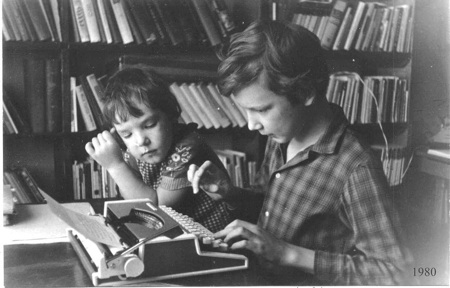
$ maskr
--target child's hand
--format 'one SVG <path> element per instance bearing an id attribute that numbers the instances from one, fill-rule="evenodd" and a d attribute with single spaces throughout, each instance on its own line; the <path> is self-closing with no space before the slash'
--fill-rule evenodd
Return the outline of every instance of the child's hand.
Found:
<path id="1" fill-rule="evenodd" d="M 108 170 L 116 166 L 124 163 L 120 147 L 118 143 L 111 133 L 115 133 L 112 128 L 111 132 L 106 130 L 94 137 L 91 142 L 87 143 L 85 147 L 87 153 L 103 167 Z"/>
<path id="2" fill-rule="evenodd" d="M 225 198 L 229 194 L 232 187 L 231 182 L 227 174 L 225 173 L 210 161 L 206 161 L 203 165 L 199 167 L 194 164 L 190 165 L 188 172 L 188 179 L 192 184 L 194 194 L 198 193 L 199 189 L 201 189 L 208 193 L 213 199 L 217 200 Z"/>

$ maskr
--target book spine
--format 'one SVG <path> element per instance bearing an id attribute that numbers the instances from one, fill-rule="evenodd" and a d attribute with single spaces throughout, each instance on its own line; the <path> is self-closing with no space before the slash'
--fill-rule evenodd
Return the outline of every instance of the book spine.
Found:
<path id="1" fill-rule="evenodd" d="M 147 14 L 147 10 L 145 4 L 142 0 L 126 0 L 130 9 L 132 15 L 143 37 L 143 41 L 148 44 L 152 44 L 154 42 L 158 39 L 156 29 L 151 17 Z"/>
<path id="2" fill-rule="evenodd" d="M 321 44 L 323 48 L 327 49 L 331 49 L 332 46 L 336 37 L 337 32 L 343 20 L 345 11 L 349 3 L 345 0 L 338 0 L 335 4 L 332 10 L 327 24 L 324 33 Z"/>
<path id="3" fill-rule="evenodd" d="M 349 50 L 353 48 L 356 36 L 357 33 L 361 22 L 362 17 L 364 13 L 366 7 L 366 3 L 362 2 L 358 2 L 358 3 L 352 23 L 349 30 L 348 36 L 345 42 L 344 48 L 345 50 Z"/>
<path id="4" fill-rule="evenodd" d="M 35 28 L 39 40 L 43 41 L 52 39 L 52 37 L 50 29 L 46 22 L 44 13 L 45 13 L 42 9 L 39 3 L 35 0 L 33 1 L 24 1 L 26 7 L 29 13 L 32 22 Z"/>
<path id="5" fill-rule="evenodd" d="M 92 131 L 97 129 L 97 128 L 89 103 L 85 94 L 82 86 L 78 85 L 75 89 L 76 89 L 76 93 L 81 112 L 82 117 L 84 121 L 86 128 L 87 131 Z"/>
<path id="6" fill-rule="evenodd" d="M 110 0 L 113 12 L 115 16 L 116 21 L 122 40 L 123 44 L 128 44 L 133 42 L 134 41 L 132 32 L 128 21 L 125 12 L 123 5 L 122 0 Z"/>
<path id="7" fill-rule="evenodd" d="M 333 50 L 338 50 L 342 49 L 350 27 L 353 17 L 352 11 L 352 7 L 347 7 L 343 20 L 336 37 L 335 41 L 333 45 Z"/>
<path id="8" fill-rule="evenodd" d="M 102 0 L 104 5 L 103 5 L 105 9 L 106 15 L 107 20 L 110 28 L 112 40 L 115 44 L 123 42 L 122 41 L 120 33 L 117 22 L 114 15 L 110 0 Z"/>
<path id="9" fill-rule="evenodd" d="M 17 134 L 20 132 L 15 124 L 13 119 L 7 107 L 3 101 L 3 115 L 4 125 L 6 126 L 6 130 L 8 133 L 9 134 Z"/>
<path id="10" fill-rule="evenodd" d="M 74 77 L 70 77 L 70 82 L 71 102 L 71 132 L 78 132 L 78 122 L 77 103 L 76 84 L 76 78 Z"/>
<path id="11" fill-rule="evenodd" d="M 169 36 L 168 36 L 161 18 L 160 17 L 153 2 L 151 0 L 149 1 L 144 1 L 145 4 L 148 12 L 155 24 L 158 34 L 158 40 L 160 44 L 165 45 L 170 43 L 170 41 Z"/>
<path id="12" fill-rule="evenodd" d="M 60 132 L 62 129 L 62 104 L 60 84 L 60 66 L 59 59 L 52 58 L 45 61 L 46 88 L 46 94 L 45 92 L 46 102 L 46 131 L 51 133 L 56 132 Z"/>
<path id="13" fill-rule="evenodd" d="M 190 116 L 186 108 L 186 104 L 184 103 L 183 102 L 182 96 L 178 95 L 182 92 L 178 90 L 180 88 L 178 87 L 174 87 L 178 85 L 176 83 L 172 83 L 169 87 L 169 88 L 171 92 L 175 97 L 181 108 L 181 114 L 180 116 L 184 122 L 186 124 L 194 122 Z"/>
<path id="14" fill-rule="evenodd" d="M 58 34 L 57 36 L 56 29 L 50 5 L 48 1 L 49 0 L 39 0 L 39 4 L 43 13 L 42 13 L 44 17 L 45 21 L 46 24 L 49 30 L 51 36 L 51 40 L 55 42 L 55 41 L 59 41 Z"/>
<path id="15" fill-rule="evenodd" d="M 37 41 L 39 40 L 33 25 L 31 22 L 31 18 L 23 2 L 25 0 L 20 0 L 15 2 L 15 4 L 19 11 L 19 13 L 23 21 L 22 21 L 25 25 L 26 30 L 28 35 L 29 36 L 31 41 Z"/>
<path id="16" fill-rule="evenodd" d="M 5 1 L 6 6 L 5 6 L 8 10 L 9 15 L 10 15 L 14 16 L 12 18 L 17 29 L 18 37 L 20 40 L 24 41 L 28 41 L 30 40 L 30 36 L 28 34 L 26 27 L 25 21 L 20 14 L 18 3 L 15 1 L 9 0 L 11 1 Z"/>
<path id="17" fill-rule="evenodd" d="M 104 107 L 103 101 L 104 95 L 104 91 L 100 84 L 99 83 L 95 75 L 93 74 L 89 74 L 91 75 L 86 76 L 86 79 L 92 92 L 99 107 L 102 112 L 103 109 L 103 105 Z"/>
<path id="18" fill-rule="evenodd" d="M 97 128 L 102 129 L 104 126 L 103 116 L 100 108 L 94 95 L 86 78 L 86 76 L 81 76 L 79 79 L 79 83 L 80 83 L 82 87 L 92 112 Z"/>
<path id="19" fill-rule="evenodd" d="M 354 49 L 360 51 L 361 49 L 362 44 L 367 36 L 369 31 L 368 31 L 372 17 L 373 17 L 375 3 L 367 3 L 367 9 L 365 14 L 363 18 L 361 28 L 357 37 Z"/>
<path id="20" fill-rule="evenodd" d="M 46 109 L 45 104 L 45 67 L 44 60 L 32 58 L 32 59 L 25 60 L 24 74 L 25 92 L 25 96 L 28 101 L 28 118 L 30 119 L 31 129 L 33 133 L 44 133 L 46 125 L 45 113 Z"/>
<path id="21" fill-rule="evenodd" d="M 94 7 L 92 1 L 93 0 L 80 0 L 83 11 L 84 16 L 89 36 L 90 42 L 92 43 L 96 43 L 101 41 L 100 34 L 95 13 L 94 12 Z"/>
<path id="22" fill-rule="evenodd" d="M 92 0 L 92 4 L 94 11 L 94 13 L 100 37 L 100 42 L 104 43 L 108 43 L 107 40 L 105 30 L 105 28 L 103 24 L 102 17 L 100 14 L 100 9 L 98 4 L 98 0 Z"/>
<path id="23" fill-rule="evenodd" d="M 34 202 L 37 203 L 45 203 L 45 200 L 43 196 L 40 192 L 39 187 L 35 180 L 31 175 L 29 171 L 24 167 L 19 167 L 16 171 L 22 178 L 28 187 L 36 201 Z"/>
<path id="24" fill-rule="evenodd" d="M 210 13 L 211 13 L 207 3 L 203 0 L 192 0 L 193 5 L 196 11 L 205 30 L 211 46 L 216 46 L 222 43 L 222 39 L 221 36 L 214 23 Z"/>
<path id="25" fill-rule="evenodd" d="M 193 122 L 197 124 L 199 128 L 203 127 L 205 126 L 203 122 L 200 118 L 199 116 L 193 108 L 189 100 L 186 95 L 181 89 L 181 88 L 178 84 L 174 83 L 170 86 L 172 90 L 178 101 L 182 106 L 187 113 L 189 115 Z"/>
<path id="26" fill-rule="evenodd" d="M 220 105 L 230 121 L 231 121 L 233 127 L 235 127 L 239 125 L 238 121 L 236 119 L 228 106 L 228 105 L 225 100 L 226 100 L 224 96 L 220 95 L 215 85 L 211 83 L 210 82 L 207 86 L 207 88 L 209 91 Z"/>
<path id="27" fill-rule="evenodd" d="M 200 107 L 201 103 L 196 99 L 194 94 L 191 91 L 186 83 L 184 83 L 180 85 L 180 87 L 184 94 L 188 102 L 200 119 L 206 129 L 210 129 L 213 125 L 208 116 L 204 113 Z"/>
<path id="28" fill-rule="evenodd" d="M 105 34 L 106 42 L 106 43 L 110 44 L 113 43 L 113 40 L 110 28 L 107 17 L 106 13 L 106 8 L 103 0 L 96 0 L 99 12 L 99 14 L 103 28 Z"/>
<path id="29" fill-rule="evenodd" d="M 55 23 L 56 30 L 57 32 L 58 38 L 59 38 L 61 42 L 63 38 L 62 36 L 61 25 L 61 21 L 59 9 L 59 5 L 58 0 L 50 0 L 50 3 L 51 9 Z"/>
<path id="30" fill-rule="evenodd" d="M 228 117 L 224 111 L 224 110 L 216 100 L 215 98 L 210 92 L 207 88 L 205 84 L 202 83 L 197 85 L 199 89 L 202 93 L 205 99 L 207 100 L 215 114 L 220 123 L 220 126 L 224 128 L 229 126 L 230 124 L 231 126 L 231 122 Z"/>
<path id="31" fill-rule="evenodd" d="M 184 36 L 183 36 L 181 27 L 178 22 L 177 18 L 175 17 L 175 13 L 174 9 L 176 9 L 171 1 L 163 0 L 152 0 L 153 3 L 165 28 L 165 30 L 168 35 L 172 45 L 176 46 L 184 42 Z"/>
<path id="32" fill-rule="evenodd" d="M 135 43 L 139 45 L 144 43 L 144 39 L 140 30 L 137 24 L 135 16 L 132 13 L 128 0 L 120 0 L 122 1 L 122 5 L 124 9 L 125 15 L 128 21 L 132 34 Z"/>
<path id="33" fill-rule="evenodd" d="M 19 29 L 19 25 L 17 21 L 17 16 L 15 15 L 13 3 L 11 1 L 13 0 L 7 0 L 3 1 L 3 9 L 2 14 L 4 19 L 8 19 L 10 21 L 11 25 L 12 33 L 14 37 L 13 37 L 15 41 L 21 41 L 22 39 L 21 33 L 20 33 Z"/>
<path id="34" fill-rule="evenodd" d="M 215 129 L 221 128 L 220 127 L 220 123 L 217 119 L 217 118 L 214 114 L 211 107 L 207 101 L 200 92 L 195 83 L 190 83 L 192 84 L 188 85 L 189 89 L 196 100 L 197 104 L 196 106 L 199 106 L 200 109 Z"/>
<path id="35" fill-rule="evenodd" d="M 84 11 L 81 0 L 71 0 L 73 4 L 75 20 L 78 28 L 78 32 L 80 37 L 80 41 L 84 43 L 84 42 L 88 42 L 90 41 L 90 37 L 85 16 Z"/>

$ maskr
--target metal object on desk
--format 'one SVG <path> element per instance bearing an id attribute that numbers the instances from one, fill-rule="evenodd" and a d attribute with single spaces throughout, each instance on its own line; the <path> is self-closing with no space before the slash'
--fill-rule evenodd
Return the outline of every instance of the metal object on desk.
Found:
<path id="1" fill-rule="evenodd" d="M 111 225 L 123 242 L 123 247 L 111 247 L 104 244 L 95 242 L 69 229 L 68 234 L 72 244 L 85 269 L 90 276 L 94 285 L 116 285 L 125 284 L 129 284 L 207 274 L 248 269 L 248 260 L 246 256 L 227 252 L 225 243 L 219 243 L 213 238 L 213 234 L 200 224 L 168 207 L 162 206 L 156 207 L 148 200 L 124 200 L 122 201 L 105 201 L 104 215 L 107 225 Z"/>

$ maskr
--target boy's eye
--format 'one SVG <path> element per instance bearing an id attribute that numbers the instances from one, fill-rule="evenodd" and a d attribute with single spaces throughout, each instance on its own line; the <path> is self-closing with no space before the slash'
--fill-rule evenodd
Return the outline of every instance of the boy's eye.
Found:
<path id="1" fill-rule="evenodd" d="M 144 127 L 147 128 L 151 128 L 156 126 L 157 122 L 148 122 L 150 123 L 146 123 Z"/>
<path id="2" fill-rule="evenodd" d="M 256 112 L 261 113 L 267 112 L 269 109 L 269 107 L 264 107 L 266 108 L 257 109 Z"/>

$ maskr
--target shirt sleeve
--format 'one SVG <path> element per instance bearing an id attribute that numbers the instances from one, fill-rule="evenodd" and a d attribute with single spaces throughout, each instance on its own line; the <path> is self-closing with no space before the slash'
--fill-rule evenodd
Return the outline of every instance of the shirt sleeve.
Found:
<path id="1" fill-rule="evenodd" d="M 358 166 L 350 176 L 345 186 L 345 191 L 341 198 L 347 219 L 356 238 L 355 246 L 345 254 L 332 253 L 316 250 L 314 267 L 316 278 L 337 285 L 407 285 L 407 273 L 412 271 L 408 269 L 412 262 L 412 257 L 408 249 L 401 244 L 402 240 L 400 236 L 399 218 L 393 206 L 392 200 L 388 196 L 389 190 L 383 174 L 380 168 L 370 168 L 366 166 Z"/>
<path id="2" fill-rule="evenodd" d="M 167 162 L 167 166 L 162 170 L 161 175 L 161 182 L 159 187 L 163 188 L 167 190 L 176 190 L 192 186 L 190 182 L 187 178 L 187 173 L 190 164 L 194 163 L 200 152 L 200 143 L 193 141 L 191 137 L 190 141 L 184 141 L 177 144 L 173 152 L 169 157 Z"/>

